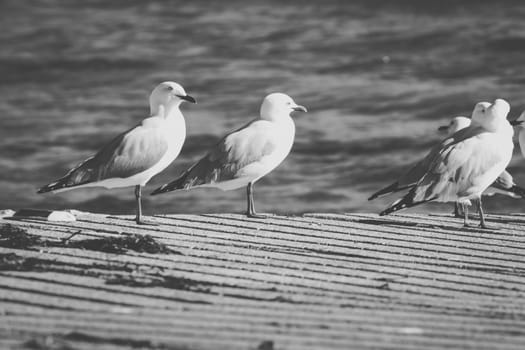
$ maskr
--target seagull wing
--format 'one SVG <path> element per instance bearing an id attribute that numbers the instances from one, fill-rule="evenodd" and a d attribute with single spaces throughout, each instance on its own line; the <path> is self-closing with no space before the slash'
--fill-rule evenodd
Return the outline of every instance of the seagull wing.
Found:
<path id="1" fill-rule="evenodd" d="M 447 147 L 455 143 L 460 138 L 462 134 L 456 135 L 456 139 L 450 137 L 444 140 L 440 143 L 434 146 L 428 154 L 421 160 L 415 164 L 396 181 L 371 195 L 367 200 L 373 200 L 379 197 L 392 193 L 413 188 L 418 182 L 426 174 L 427 170 L 434 161 L 436 157 L 441 151 L 443 147 Z"/>
<path id="2" fill-rule="evenodd" d="M 150 168 L 158 162 L 166 152 L 168 148 L 168 144 L 164 136 L 161 128 L 155 126 L 155 124 L 150 122 L 147 126 L 142 123 L 116 137 L 93 156 L 87 159 L 68 172 L 65 176 L 55 182 L 41 188 L 38 192 L 41 193 L 80 185 L 99 181 L 112 178 L 126 178 L 142 172 Z"/>
<path id="3" fill-rule="evenodd" d="M 485 131 L 479 127 L 475 126 L 461 130 L 452 137 L 444 141 L 441 149 L 433 154 L 429 155 L 429 166 L 425 175 L 418 183 L 414 189 L 415 193 L 414 200 L 417 201 L 435 199 L 448 193 L 453 193 L 460 197 L 469 195 L 469 191 L 480 184 L 480 175 L 484 174 L 498 161 L 486 158 L 497 156 L 497 153 L 490 153 L 480 154 L 485 151 L 478 146 L 480 142 L 480 137 Z"/>
<path id="4" fill-rule="evenodd" d="M 478 147 L 480 138 L 485 131 L 480 126 L 471 126 L 457 132 L 452 136 L 442 141 L 440 145 L 432 149 L 425 159 L 428 165 L 425 173 L 415 186 L 401 199 L 395 202 L 379 215 L 385 215 L 401 209 L 411 207 L 416 205 L 448 196 L 458 197 L 467 196 L 479 186 L 483 185 L 483 176 L 499 159 L 487 159 L 487 157 L 497 157 L 497 152 L 487 152 L 482 147 Z"/>
<path id="5" fill-rule="evenodd" d="M 415 164 L 396 181 L 371 195 L 367 200 L 373 200 L 379 197 L 392 193 L 404 190 L 409 189 L 415 186 L 420 179 L 424 176 L 428 167 L 431 157 L 427 156 Z M 429 153 L 433 155 L 433 152 Z"/>
<path id="6" fill-rule="evenodd" d="M 156 194 L 181 189 L 188 189 L 196 186 L 221 182 L 234 179 L 243 175 L 243 169 L 247 166 L 259 161 L 264 157 L 274 152 L 277 146 L 272 130 L 272 123 L 265 120 L 256 120 L 229 134 L 220 141 L 210 150 L 208 154 L 196 163 L 175 180 L 156 189 L 152 194 Z"/>

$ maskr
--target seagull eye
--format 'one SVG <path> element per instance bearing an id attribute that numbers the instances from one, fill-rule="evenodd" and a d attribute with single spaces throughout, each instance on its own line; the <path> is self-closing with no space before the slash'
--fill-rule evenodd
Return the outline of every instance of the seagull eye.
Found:
<path id="1" fill-rule="evenodd" d="M 172 86 L 168 86 L 167 89 L 168 91 L 172 91 L 173 89 L 173 87 Z"/>

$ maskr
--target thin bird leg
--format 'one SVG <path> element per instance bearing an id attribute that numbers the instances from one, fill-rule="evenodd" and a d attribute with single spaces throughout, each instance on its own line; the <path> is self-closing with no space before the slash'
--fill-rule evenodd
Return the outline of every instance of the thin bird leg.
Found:
<path id="1" fill-rule="evenodd" d="M 141 190 L 142 186 L 138 185 L 135 186 L 136 207 L 136 216 L 135 220 L 138 225 L 140 225 L 158 226 L 158 224 L 157 223 L 145 220 L 142 219 L 142 215 L 141 196 Z"/>
<path id="2" fill-rule="evenodd" d="M 248 184 L 246 188 L 247 194 L 246 199 L 247 197 L 247 205 L 246 214 L 248 217 L 251 211 L 251 199 L 250 201 L 251 194 L 251 187 L 250 189 L 251 184 Z"/>
<path id="3" fill-rule="evenodd" d="M 480 218 L 480 227 L 484 229 L 487 229 L 488 227 L 486 225 L 484 217 L 484 213 L 482 207 L 482 203 L 481 196 L 477 201 L 477 208 Z"/>
<path id="4" fill-rule="evenodd" d="M 463 206 L 464 218 L 464 227 L 468 227 L 470 226 L 468 222 L 468 206 L 462 203 L 461 204 L 462 208 Z"/>
<path id="5" fill-rule="evenodd" d="M 463 213 L 461 208 L 465 207 L 464 206 L 463 204 L 459 204 L 458 202 L 455 202 L 454 207 L 454 211 L 453 213 L 454 217 L 459 218 L 463 217 Z"/>
<path id="6" fill-rule="evenodd" d="M 141 224 L 142 211 L 141 202 L 141 187 L 140 185 L 136 185 L 135 187 L 136 207 L 136 216 L 135 220 L 137 224 Z"/>
<path id="7" fill-rule="evenodd" d="M 262 219 L 267 217 L 265 215 L 257 214 L 255 210 L 253 194 L 253 184 L 254 183 L 250 182 L 247 187 L 247 211 L 246 215 L 251 218 L 258 218 Z"/>

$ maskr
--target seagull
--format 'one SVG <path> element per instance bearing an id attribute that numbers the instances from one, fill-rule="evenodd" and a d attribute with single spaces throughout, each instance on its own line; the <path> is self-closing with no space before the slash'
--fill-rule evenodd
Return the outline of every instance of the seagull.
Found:
<path id="1" fill-rule="evenodd" d="M 182 189 L 186 190 L 197 187 L 211 187 L 218 188 L 224 191 L 247 187 L 247 216 L 253 218 L 265 218 L 265 216 L 256 213 L 253 196 L 254 183 L 277 167 L 287 156 L 292 148 L 295 132 L 295 126 L 290 114 L 295 111 L 307 112 L 306 108 L 296 104 L 290 96 L 282 93 L 272 93 L 265 97 L 260 108 L 260 118 L 255 119 L 239 129 L 228 134 L 213 147 L 209 151 L 205 156 L 174 180 L 156 189 L 151 195 Z"/>
<path id="2" fill-rule="evenodd" d="M 496 99 L 492 105 L 482 101 L 476 105 L 473 112 L 471 125 L 457 132 L 452 136 L 442 141 L 438 146 L 434 147 L 424 160 L 426 166 L 424 174 L 404 197 L 394 202 L 391 206 L 379 214 L 386 215 L 395 211 L 431 201 L 438 201 L 442 202 L 455 201 L 463 205 L 470 204 L 470 200 L 475 200 L 480 214 L 480 227 L 486 228 L 481 200 L 481 195 L 497 178 L 505 169 L 512 157 L 513 144 L 512 140 L 513 130 L 506 118 L 511 106 L 504 99 Z M 468 213 L 465 209 L 464 218 L 464 225 L 468 227 Z"/>
<path id="3" fill-rule="evenodd" d="M 417 163 L 407 172 L 402 175 L 397 181 L 386 187 L 378 191 L 367 199 L 372 200 L 389 194 L 404 190 L 410 189 L 415 186 L 417 182 L 425 173 L 428 165 L 425 161 L 429 161 L 426 158 Z M 525 189 L 519 186 L 515 183 L 511 174 L 505 170 L 490 187 L 490 191 L 483 193 L 488 196 L 499 193 L 515 198 L 525 198 Z M 452 137 L 458 131 L 471 125 L 471 119 L 464 116 L 458 116 L 451 119 L 449 124 L 438 127 L 439 132 L 446 134 L 446 138 Z M 457 217 L 464 217 L 460 211 L 458 203 L 455 203 L 454 215 Z M 491 103 L 485 102 L 481 102 L 482 106 L 489 107 Z"/>
<path id="4" fill-rule="evenodd" d="M 483 195 L 491 196 L 497 193 L 503 194 L 515 198 L 525 198 L 525 189 L 519 186 L 515 183 L 511 174 L 506 169 L 490 187 Z M 471 119 L 463 116 L 459 116 L 451 119 L 450 123 L 448 125 L 440 126 L 437 130 L 447 134 L 447 138 L 452 136 L 458 131 L 471 125 Z M 511 125 L 516 122 L 510 122 Z"/>
<path id="5" fill-rule="evenodd" d="M 410 189 L 416 185 L 418 181 L 422 178 L 430 164 L 428 163 L 432 160 L 426 157 L 414 165 L 398 179 L 398 180 L 373 194 L 368 199 L 369 201 L 392 193 L 404 190 Z M 449 125 L 439 127 L 438 130 L 442 132 L 449 130 L 447 138 L 451 136 L 457 131 L 471 124 L 470 118 L 459 116 L 452 119 Z M 487 102 L 480 102 L 478 105 L 488 108 L 491 104 Z"/>
<path id="6" fill-rule="evenodd" d="M 58 180 L 39 189 L 37 193 L 56 192 L 79 188 L 94 187 L 117 188 L 135 186 L 136 208 L 136 224 L 142 224 L 141 189 L 152 177 L 166 168 L 179 154 L 185 140 L 186 132 L 185 120 L 179 108 L 183 101 L 196 103 L 195 99 L 186 93 L 182 86 L 174 82 L 166 81 L 155 87 L 149 98 L 150 110 L 150 116 L 134 127 L 124 132 L 116 137 L 93 156 L 83 161 Z"/>

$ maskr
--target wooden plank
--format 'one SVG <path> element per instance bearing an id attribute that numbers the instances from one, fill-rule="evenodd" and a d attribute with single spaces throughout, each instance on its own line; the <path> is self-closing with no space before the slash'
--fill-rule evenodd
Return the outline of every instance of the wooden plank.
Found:
<path id="1" fill-rule="evenodd" d="M 84 349 L 128 349 L 135 348 L 172 349 L 347 349 L 350 343 L 355 349 L 443 349 L 447 348 L 498 349 L 522 349 L 525 342 L 525 254 L 524 217 L 519 215 L 489 215 L 489 225 L 498 226 L 498 230 L 461 229 L 459 220 L 446 216 L 407 214 L 383 218 L 368 214 L 320 214 L 297 217 L 273 216 L 265 220 L 255 220 L 232 214 L 154 216 L 157 226 L 136 226 L 129 216 L 107 216 L 89 213 L 70 223 L 53 223 L 32 219 L 0 221 L 21 227 L 29 234 L 41 237 L 37 246 L 13 248 L 0 246 L 0 257 L 12 258 L 0 266 L 0 348 L 46 347 Z M 172 249 L 174 253 L 150 254 L 131 251 L 116 254 L 69 246 L 58 242 L 74 233 L 71 242 L 147 234 Z"/>

